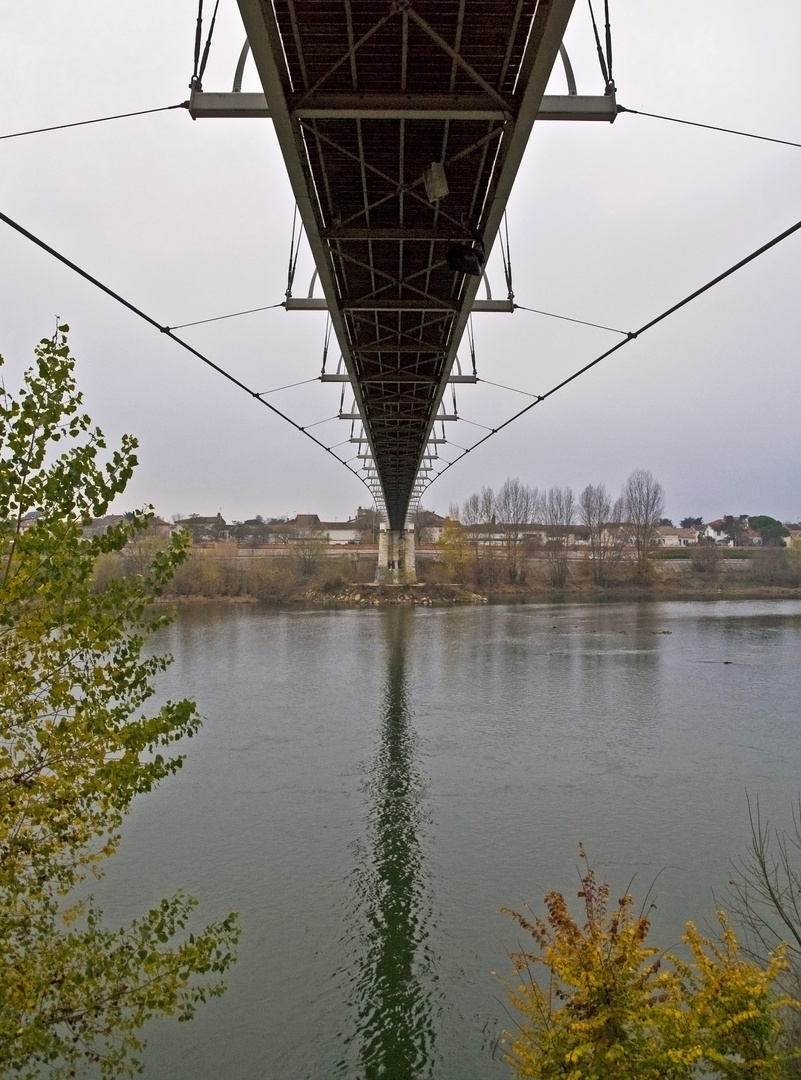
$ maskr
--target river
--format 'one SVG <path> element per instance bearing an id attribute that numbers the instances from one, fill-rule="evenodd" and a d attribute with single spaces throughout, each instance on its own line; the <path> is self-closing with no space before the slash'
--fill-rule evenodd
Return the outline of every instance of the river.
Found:
<path id="1" fill-rule="evenodd" d="M 801 784 L 801 601 L 745 601 L 304 611 L 277 611 L 255 606 L 187 606 L 157 643 L 176 657 L 158 690 L 164 697 L 194 695 L 206 720 L 180 773 L 137 804 L 125 827 L 123 845 L 97 890 L 110 920 L 132 917 L 180 886 L 201 899 L 201 917 L 212 919 L 235 907 L 241 914 L 244 936 L 226 996 L 202 1007 L 193 1023 L 156 1022 L 147 1029 L 146 1075 L 172 1080 L 489 1080 L 511 1076 L 498 1041 L 513 1024 L 502 983 L 520 936 L 501 906 L 538 911 L 547 888 L 576 893 L 578 842 L 617 897 L 628 886 L 641 899 L 655 880 L 652 940 L 661 947 L 675 947 L 686 919 L 711 925 L 715 895 L 724 896 L 731 860 L 746 853 L 750 834 L 746 790 L 777 823 L 788 824 Z"/>

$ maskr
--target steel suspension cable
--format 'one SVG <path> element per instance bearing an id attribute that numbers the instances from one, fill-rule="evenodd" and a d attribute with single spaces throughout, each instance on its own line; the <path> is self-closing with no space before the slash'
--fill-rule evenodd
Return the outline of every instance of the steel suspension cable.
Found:
<path id="1" fill-rule="evenodd" d="M 531 398 L 539 399 L 539 395 L 519 389 L 478 377 L 477 381 L 485 384 L 491 386 L 522 395 Z"/>
<path id="2" fill-rule="evenodd" d="M 249 309 L 221 316 L 198 320 L 184 324 L 178 324 L 166 329 L 173 330 L 196 326 L 229 319 L 253 313 L 276 309 L 284 306 L 283 302 L 260 307 L 253 309 Z"/>
<path id="3" fill-rule="evenodd" d="M 327 446 L 277 407 L 268 402 L 256 391 L 178 336 L 167 326 L 162 325 L 156 320 L 35 235 L 0 210 L 0 220 L 106 294 L 181 347 L 308 438 L 364 483 L 362 477 Z"/>
<path id="4" fill-rule="evenodd" d="M 610 86 L 610 76 L 607 67 L 592 5 L 592 0 L 588 0 L 588 4 L 590 12 L 593 30 L 596 44 L 596 48 L 605 88 Z"/>
<path id="5" fill-rule="evenodd" d="M 259 392 L 259 397 L 263 397 L 285 390 L 309 384 L 313 382 L 320 382 L 320 376 L 316 376 L 311 378 L 273 388 L 267 391 Z"/>
<path id="6" fill-rule="evenodd" d="M 208 35 L 200 65 L 195 82 L 196 89 L 200 90 L 202 86 L 202 80 L 208 60 L 211 42 L 215 26 L 219 4 L 219 0 L 216 0 Z"/>
<path id="7" fill-rule="evenodd" d="M 736 272 L 801 229 L 801 220 L 750 254 L 661 313 L 641 326 L 638 330 L 628 333 L 625 339 L 619 342 L 577 370 L 517 412 L 469 447 L 437 473 L 427 486 L 465 456 L 507 427 L 535 407 L 558 392 L 606 359 Z"/>
<path id="8" fill-rule="evenodd" d="M 630 108 L 617 104 L 617 113 L 628 113 L 667 121 L 689 126 L 695 126 L 703 129 L 727 133 L 758 140 L 770 142 L 793 147 L 801 148 L 801 143 L 788 140 L 780 139 L 734 129 L 677 118 Z"/>
<path id="9" fill-rule="evenodd" d="M 606 53 L 608 72 L 608 89 L 615 91 L 612 66 L 612 45 L 611 30 L 609 12 L 609 0 L 604 0 L 605 18 L 605 31 Z"/>
<path id="10" fill-rule="evenodd" d="M 476 357 L 475 344 L 472 321 L 472 312 L 468 318 L 467 325 L 468 342 L 472 367 L 472 376 L 477 377 Z"/>
<path id="11" fill-rule="evenodd" d="M 322 357 L 322 365 L 320 379 L 326 372 L 326 367 L 332 324 L 330 316 L 330 311 L 327 314 Z"/>
<path id="12" fill-rule="evenodd" d="M 293 215 L 292 227 L 287 278 L 287 288 L 284 295 L 287 299 L 291 298 L 299 253 L 303 227 L 302 222 L 298 231 L 297 244 L 297 248 L 295 244 L 298 209 L 297 204 L 295 204 Z"/>
<path id="13" fill-rule="evenodd" d="M 489 425 L 483 424 L 470 420 L 463 416 L 459 416 L 459 421 L 475 427 L 478 427 L 488 431 L 492 431 L 493 430 Z"/>
<path id="14" fill-rule="evenodd" d="M 56 125 L 0 135 L 0 141 L 30 135 L 96 124 L 119 119 L 151 114 L 178 109 L 189 109 L 189 100 L 170 106 L 141 110 L 87 120 Z"/>
<path id="15" fill-rule="evenodd" d="M 548 317 L 601 329 L 607 331 L 625 336 L 629 333 L 616 328 L 612 328 L 605 325 L 556 314 L 554 313 L 521 305 L 515 303 L 513 307 L 517 310 L 522 310 L 543 315 Z"/>
<path id="16" fill-rule="evenodd" d="M 198 74 L 201 48 L 202 34 L 202 20 L 203 0 L 198 0 L 198 11 L 196 23 L 193 59 L 193 74 L 189 85 L 194 88 L 198 82 Z"/>
<path id="17" fill-rule="evenodd" d="M 499 232 L 499 238 L 505 278 L 507 289 L 507 297 L 510 301 L 514 300 L 512 269 L 509 238 L 507 213 L 504 210 L 503 222 L 505 237 L 505 246 L 503 232 Z"/>

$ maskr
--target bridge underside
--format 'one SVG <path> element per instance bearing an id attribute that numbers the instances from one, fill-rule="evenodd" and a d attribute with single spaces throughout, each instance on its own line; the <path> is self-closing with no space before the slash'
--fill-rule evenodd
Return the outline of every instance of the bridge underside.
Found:
<path id="1" fill-rule="evenodd" d="M 361 449 L 373 457 L 368 478 L 393 530 L 400 530 L 420 489 L 427 459 L 436 454 L 432 429 L 480 280 L 474 272 L 490 250 L 573 5 L 571 0 L 298 0 L 239 0 L 242 16 L 351 383 L 363 428 Z"/>

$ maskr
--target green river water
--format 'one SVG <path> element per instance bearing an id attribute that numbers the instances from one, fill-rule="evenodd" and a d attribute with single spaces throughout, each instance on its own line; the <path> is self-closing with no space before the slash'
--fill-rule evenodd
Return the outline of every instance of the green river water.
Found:
<path id="1" fill-rule="evenodd" d="M 801 785 L 801 602 L 764 601 L 281 612 L 254 606 L 187 606 L 157 643 L 176 657 L 159 693 L 195 696 L 206 721 L 179 775 L 139 802 L 125 828 L 123 846 L 97 891 L 110 920 L 133 916 L 180 886 L 201 899 L 201 918 L 239 909 L 243 925 L 241 952 L 225 997 L 202 1008 L 192 1023 L 157 1022 L 147 1031 L 146 1075 L 173 1080 L 488 1080 L 510 1076 L 500 1040 L 513 1023 L 502 984 L 519 933 L 500 906 L 538 910 L 545 889 L 576 891 L 578 842 L 617 896 L 628 884 L 642 898 L 659 872 L 653 940 L 674 948 L 686 919 L 708 924 L 729 877 L 730 860 L 746 852 L 749 835 L 746 791 L 784 825 Z"/>

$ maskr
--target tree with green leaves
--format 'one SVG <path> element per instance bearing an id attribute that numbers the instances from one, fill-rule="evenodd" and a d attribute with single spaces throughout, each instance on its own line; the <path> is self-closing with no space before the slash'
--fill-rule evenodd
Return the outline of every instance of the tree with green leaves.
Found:
<path id="1" fill-rule="evenodd" d="M 723 517 L 719 532 L 724 534 L 734 547 L 742 546 L 748 530 L 748 520 L 746 515 L 735 516 L 727 514 Z"/>
<path id="2" fill-rule="evenodd" d="M 112 451 L 83 410 L 66 337 L 66 325 L 36 348 L 36 361 L 16 394 L 0 386 L 0 1074 L 26 1078 L 75 1076 L 79 1067 L 92 1062 L 103 1078 L 137 1072 L 142 1027 L 151 1017 L 168 1015 L 188 1020 L 199 1003 L 224 991 L 220 976 L 232 962 L 238 932 L 235 914 L 191 934 L 189 921 L 195 902 L 179 892 L 124 928 L 107 928 L 84 883 L 119 846 L 121 824 L 135 796 L 146 792 L 180 768 L 183 759 L 172 752 L 173 743 L 196 732 L 200 722 L 193 701 L 170 701 L 146 714 L 154 679 L 170 661 L 145 650 L 149 635 L 166 621 L 150 607 L 186 555 L 186 541 L 180 537 L 156 552 L 144 572 L 95 585 L 94 572 L 99 556 L 120 550 L 145 530 L 150 513 L 138 511 L 95 537 L 85 530 L 124 490 L 136 464 L 136 440 L 126 435 Z"/>
<path id="3" fill-rule="evenodd" d="M 758 532 L 764 546 L 785 547 L 785 537 L 790 536 L 790 531 L 779 520 L 767 515 L 756 515 L 749 518 L 750 528 Z"/>

